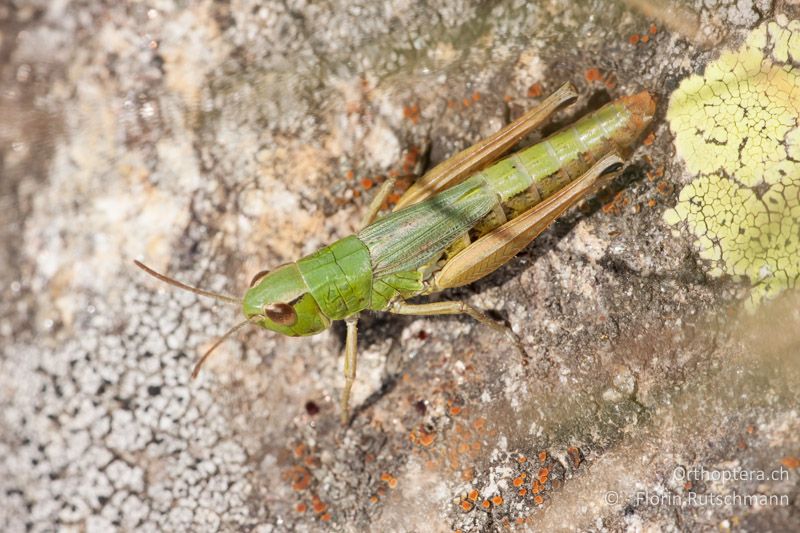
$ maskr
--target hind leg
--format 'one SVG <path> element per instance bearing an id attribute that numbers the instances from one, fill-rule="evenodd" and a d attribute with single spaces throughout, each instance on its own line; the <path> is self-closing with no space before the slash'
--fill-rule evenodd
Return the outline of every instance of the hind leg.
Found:
<path id="1" fill-rule="evenodd" d="M 527 355 L 518 336 L 513 332 L 509 326 L 494 320 L 478 309 L 462 301 L 445 301 L 422 304 L 411 304 L 401 301 L 396 301 L 387 309 L 390 313 L 405 315 L 419 315 L 424 316 L 445 315 L 466 314 L 481 323 L 504 335 L 514 346 L 521 356 L 523 365 L 527 365 Z"/>

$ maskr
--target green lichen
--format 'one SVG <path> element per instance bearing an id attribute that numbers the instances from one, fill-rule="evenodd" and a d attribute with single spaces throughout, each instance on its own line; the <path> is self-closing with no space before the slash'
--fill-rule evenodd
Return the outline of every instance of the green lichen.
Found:
<path id="1" fill-rule="evenodd" d="M 716 276 L 726 274 L 748 279 L 753 285 L 749 305 L 752 309 L 761 301 L 797 284 L 800 279 L 800 104 L 800 34 L 800 21 L 790 21 L 780 16 L 754 30 L 738 50 L 723 52 L 718 60 L 708 65 L 704 74 L 688 77 L 671 96 L 667 116 L 675 138 L 676 151 L 685 160 L 688 171 L 699 176 L 682 190 L 676 207 L 665 212 L 664 218 L 670 225 L 684 225 L 695 238 L 694 245 L 709 266 L 709 275 Z"/>

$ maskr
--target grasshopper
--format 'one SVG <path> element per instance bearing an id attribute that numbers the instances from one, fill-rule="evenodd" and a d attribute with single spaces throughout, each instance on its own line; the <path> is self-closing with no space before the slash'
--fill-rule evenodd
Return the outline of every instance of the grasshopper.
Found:
<path id="1" fill-rule="evenodd" d="M 384 182 L 366 211 L 359 232 L 339 240 L 299 260 L 256 275 L 242 298 L 210 292 L 182 283 L 157 272 L 135 260 L 135 264 L 157 279 L 194 293 L 241 306 L 245 318 L 214 343 L 195 365 L 192 376 L 196 378 L 204 362 L 223 341 L 250 323 L 291 337 L 319 334 L 337 320 L 346 321 L 346 344 L 344 352 L 344 385 L 340 401 L 341 422 L 346 425 L 349 420 L 349 399 L 357 369 L 357 325 L 360 312 L 370 310 L 405 315 L 442 315 L 465 314 L 504 335 L 525 358 L 522 342 L 508 325 L 494 321 L 478 309 L 461 300 L 414 304 L 406 301 L 415 296 L 432 294 L 483 278 L 513 258 L 565 210 L 606 183 L 622 169 L 623 161 L 653 118 L 655 99 L 646 91 L 619 98 L 542 141 L 495 163 L 500 157 L 559 108 L 578 99 L 576 89 L 568 82 L 537 106 L 496 133 L 433 168 L 403 194 L 392 213 L 377 217 L 383 203 L 395 186 L 392 178 Z"/>

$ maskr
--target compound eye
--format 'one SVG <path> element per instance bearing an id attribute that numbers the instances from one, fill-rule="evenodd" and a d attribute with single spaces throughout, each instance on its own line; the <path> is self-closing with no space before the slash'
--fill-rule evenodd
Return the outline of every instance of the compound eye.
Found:
<path id="1" fill-rule="evenodd" d="M 283 303 L 268 304 L 264 308 L 264 312 L 269 319 L 278 324 L 289 327 L 295 324 L 297 320 L 297 315 L 294 308 L 291 305 Z"/>
<path id="2" fill-rule="evenodd" d="M 250 288 L 254 287 L 257 283 L 261 281 L 264 277 L 270 273 L 270 270 L 263 270 L 259 272 L 252 278 L 252 279 L 250 283 Z"/>

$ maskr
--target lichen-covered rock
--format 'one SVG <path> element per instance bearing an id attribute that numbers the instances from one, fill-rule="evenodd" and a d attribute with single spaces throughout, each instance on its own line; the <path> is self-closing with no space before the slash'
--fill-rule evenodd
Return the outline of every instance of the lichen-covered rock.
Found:
<path id="1" fill-rule="evenodd" d="M 631 156 L 629 169 L 610 188 L 561 219 L 514 261 L 488 278 L 446 295 L 498 312 L 519 333 L 531 358 L 525 368 L 504 339 L 462 317 L 363 317 L 354 419 L 347 429 L 338 425 L 343 328 L 305 339 L 287 339 L 252 328 L 223 345 L 196 382 L 190 379 L 191 363 L 239 318 L 238 311 L 158 284 L 131 265 L 134 258 L 209 290 L 241 295 L 254 273 L 297 258 L 353 231 L 376 186 L 388 175 L 414 175 L 509 122 L 567 80 L 577 84 L 582 98 L 527 143 L 617 96 L 648 88 L 663 104 L 681 80 L 699 71 L 759 24 L 779 22 L 770 2 L 697 1 L 658 8 L 644 2 L 388 1 L 87 2 L 31 0 L 0 5 L 0 382 L 0 526 L 5 531 L 435 531 L 688 529 L 785 530 L 797 524 L 798 426 L 797 300 L 785 295 L 750 317 L 736 316 L 744 287 L 728 278 L 711 279 L 697 268 L 690 238 L 673 236 L 661 215 L 685 169 L 660 109 L 652 134 Z M 790 504 L 678 506 L 641 499 L 642 495 L 736 494 L 787 497 Z M 786 479 L 722 483 L 709 479 L 688 483 L 675 472 L 699 467 L 709 470 L 786 470 Z M 724 189 L 734 198 L 749 185 L 742 180 Z M 793 4 L 783 2 L 788 21 L 800 18 Z"/>
<path id="2" fill-rule="evenodd" d="M 706 67 L 704 74 L 688 77 L 671 96 L 667 114 L 678 154 L 684 159 L 689 172 L 701 175 L 682 189 L 676 208 L 665 212 L 665 221 L 674 225 L 683 223 L 696 238 L 694 244 L 702 258 L 710 263 L 709 273 L 714 276 L 726 274 L 742 277 L 754 285 L 749 304 L 752 310 L 764 299 L 796 286 L 800 275 L 800 158 L 800 74 L 800 21 L 778 16 L 776 20 L 763 24 L 753 31 L 736 52 L 726 51 Z"/>

